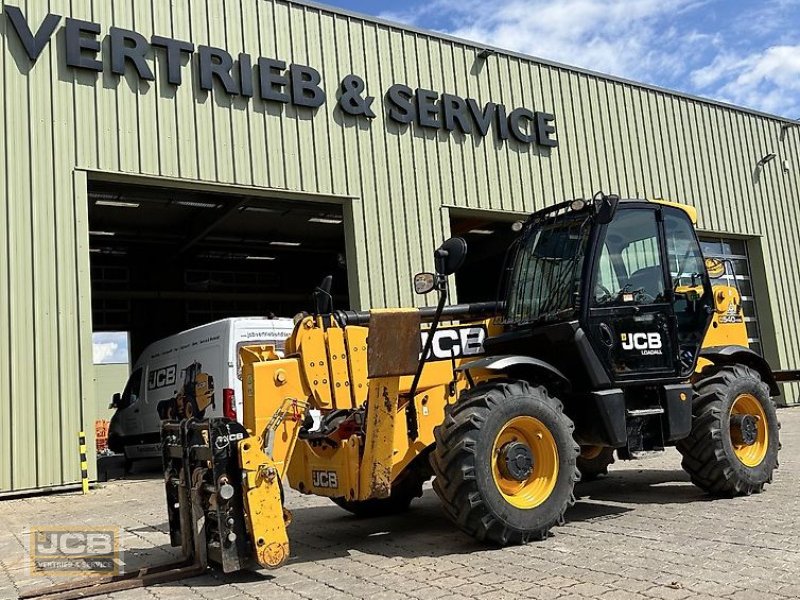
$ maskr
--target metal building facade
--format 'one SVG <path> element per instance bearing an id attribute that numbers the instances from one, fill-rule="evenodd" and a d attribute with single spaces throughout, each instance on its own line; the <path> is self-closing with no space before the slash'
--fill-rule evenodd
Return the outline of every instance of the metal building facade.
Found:
<path id="1" fill-rule="evenodd" d="M 0 99 L 2 152 L 0 166 L 0 428 L 0 492 L 44 488 L 79 482 L 78 430 L 93 430 L 95 402 L 93 397 L 87 187 L 89 180 L 144 181 L 287 198 L 326 200 L 344 205 L 351 296 L 360 307 L 406 305 L 415 302 L 409 282 L 413 273 L 431 265 L 432 248 L 448 234 L 450 208 L 525 213 L 565 198 L 586 197 L 601 189 L 633 197 L 669 198 L 698 206 L 702 231 L 748 238 L 767 359 L 784 368 L 800 365 L 800 337 L 793 332 L 800 317 L 800 249 L 799 132 L 789 121 L 504 52 L 482 53 L 477 45 L 300 2 L 274 0 L 17 0 L 3 3 Z M 128 63 L 124 76 L 112 73 L 108 58 L 108 31 L 113 27 L 225 49 L 235 58 L 242 52 L 314 67 L 321 75 L 326 103 L 313 111 L 225 93 L 216 81 L 212 92 L 201 90 L 194 54 L 179 86 L 170 84 L 161 52 L 148 57 L 156 79 L 143 81 Z M 544 112 L 555 115 L 557 147 L 396 123 L 385 115 L 385 93 L 396 84 Z M 103 68 L 99 74 L 65 65 L 65 17 L 100 24 Z M 34 35 L 49 12 L 64 17 L 34 62 L 9 22 L 6 6 L 18 7 Z M 363 79 L 376 116 L 372 119 L 344 114 L 339 103 L 341 81 L 351 73 Z M 779 158 L 762 166 L 756 163 L 771 152 Z"/>

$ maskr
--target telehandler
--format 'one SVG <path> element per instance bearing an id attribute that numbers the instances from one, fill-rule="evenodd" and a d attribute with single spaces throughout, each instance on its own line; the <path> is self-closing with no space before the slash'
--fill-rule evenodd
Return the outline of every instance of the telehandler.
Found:
<path id="1" fill-rule="evenodd" d="M 762 357 L 749 349 L 738 289 L 713 281 L 733 269 L 722 260 L 704 260 L 695 230 L 696 211 L 689 206 L 661 201 L 624 200 L 600 194 L 591 200 L 565 201 L 530 215 L 508 254 L 501 301 L 447 306 L 447 278 L 463 264 L 467 243 L 451 238 L 435 252 L 435 273 L 421 273 L 413 279 L 416 293 L 438 292 L 437 307 L 359 311 L 332 311 L 329 278 L 316 290 L 314 313 L 299 315 L 282 359 L 271 346 L 249 346 L 240 350 L 244 393 L 242 423 L 226 419 L 167 421 L 162 426 L 164 469 L 171 540 L 200 569 L 212 562 L 228 573 L 251 565 L 276 569 L 290 557 L 287 529 L 292 517 L 283 504 L 283 483 L 303 493 L 324 496 L 360 517 L 404 512 L 429 478 L 448 516 L 463 532 L 489 544 L 502 545 L 545 539 L 575 501 L 573 490 L 582 473 L 589 478 L 604 472 L 615 452 L 622 459 L 676 445 L 693 483 L 715 497 L 760 493 L 778 465 L 779 425 L 772 397 L 780 395 L 775 375 Z M 317 427 L 310 415 L 312 408 L 322 413 Z"/>
<path id="2" fill-rule="evenodd" d="M 463 262 L 467 244 L 455 237 L 435 253 L 436 273 L 415 276 L 416 292 L 439 291 L 437 308 L 332 312 L 329 280 L 317 289 L 315 313 L 299 316 L 282 359 L 269 347 L 252 346 L 242 349 L 244 396 L 243 425 L 224 419 L 163 424 L 166 485 L 173 543 L 190 546 L 186 529 L 189 506 L 205 514 L 201 545 L 208 558 L 229 572 L 252 562 L 275 568 L 289 558 L 288 512 L 282 505 L 282 482 L 303 493 L 325 496 L 360 517 L 403 512 L 430 478 L 448 516 L 469 535 L 495 545 L 515 544 L 546 537 L 574 501 L 573 488 L 582 470 L 589 476 L 604 472 L 614 448 L 621 459 L 676 444 L 693 482 L 712 495 L 728 496 L 761 492 L 778 464 L 779 426 L 772 398 L 780 392 L 767 361 L 748 348 L 739 292 L 735 287 L 713 284 L 711 276 L 725 274 L 725 262 L 704 259 L 695 233 L 696 211 L 688 206 L 599 195 L 591 201 L 568 201 L 534 213 L 525 223 L 508 261 L 504 302 L 447 306 L 447 279 Z M 314 429 L 309 409 L 321 411 L 321 424 Z"/>

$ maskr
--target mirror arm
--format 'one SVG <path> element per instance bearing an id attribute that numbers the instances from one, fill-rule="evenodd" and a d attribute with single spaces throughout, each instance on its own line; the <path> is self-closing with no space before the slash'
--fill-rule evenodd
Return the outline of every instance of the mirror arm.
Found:
<path id="1" fill-rule="evenodd" d="M 445 275 L 437 274 L 437 284 L 436 288 L 439 292 L 439 297 L 436 312 L 431 323 L 425 345 L 422 352 L 413 381 L 408 393 L 409 399 L 409 403 L 407 407 L 407 415 L 408 435 L 410 439 L 416 440 L 418 436 L 418 425 L 415 398 L 416 392 L 427 357 L 432 349 L 433 341 L 436 332 L 448 297 L 447 279 Z"/>

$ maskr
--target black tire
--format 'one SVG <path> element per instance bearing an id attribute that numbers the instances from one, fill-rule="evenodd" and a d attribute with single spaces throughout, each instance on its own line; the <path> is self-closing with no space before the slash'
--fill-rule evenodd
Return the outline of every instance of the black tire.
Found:
<path id="1" fill-rule="evenodd" d="M 608 474 L 608 467 L 615 462 L 614 453 L 614 448 L 603 447 L 601 448 L 591 447 L 581 448 L 581 453 L 577 459 L 577 467 L 581 475 L 581 481 L 591 481 Z M 595 456 L 594 453 L 599 450 Z"/>
<path id="2" fill-rule="evenodd" d="M 350 501 L 343 497 L 331 498 L 333 502 L 345 510 L 360 518 L 374 518 L 390 516 L 403 513 L 409 510 L 411 502 L 415 499 L 422 496 L 422 484 L 431 477 L 428 469 L 421 469 L 412 464 L 392 485 L 391 495 L 387 498 L 376 498 L 360 501 Z M 428 457 L 419 457 L 415 461 L 424 458 Z"/>
<path id="3" fill-rule="evenodd" d="M 563 523 L 565 510 L 574 504 L 573 487 L 580 477 L 576 467 L 576 458 L 580 450 L 573 438 L 574 424 L 563 412 L 561 402 L 549 394 L 543 386 L 533 386 L 524 381 L 508 380 L 496 380 L 480 384 L 462 394 L 458 402 L 448 408 L 444 423 L 434 429 L 436 444 L 430 459 L 435 475 L 433 486 L 451 520 L 461 529 L 478 540 L 498 545 L 517 544 L 545 538 L 553 526 Z M 540 504 L 531 508 L 517 508 L 502 494 L 493 474 L 493 448 L 500 432 L 516 417 L 534 417 L 549 431 L 555 448 L 558 471 L 552 491 Z"/>
<path id="4" fill-rule="evenodd" d="M 722 367 L 710 367 L 694 385 L 696 394 L 693 404 L 693 426 L 689 436 L 676 445 L 683 456 L 682 465 L 694 484 L 712 495 L 727 497 L 761 492 L 765 484 L 772 482 L 773 474 L 778 465 L 778 452 L 780 448 L 779 433 L 780 426 L 775 406 L 770 397 L 769 389 L 755 370 L 743 365 L 731 365 Z M 752 466 L 745 465 L 736 455 L 731 434 L 731 410 L 735 401 L 743 395 L 750 395 L 756 399 L 766 418 L 767 443 L 765 455 L 759 463 Z"/>

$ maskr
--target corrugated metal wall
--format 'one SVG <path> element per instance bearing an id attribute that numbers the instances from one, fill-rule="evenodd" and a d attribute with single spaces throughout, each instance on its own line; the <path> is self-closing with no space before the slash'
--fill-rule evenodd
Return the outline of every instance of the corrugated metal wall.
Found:
<path id="1" fill-rule="evenodd" d="M 145 175 L 355 198 L 349 259 L 360 275 L 356 300 L 363 306 L 411 304 L 410 276 L 422 267 L 431 267 L 431 248 L 449 232 L 444 206 L 527 212 L 560 199 L 587 196 L 602 188 L 628 196 L 664 197 L 696 204 L 700 210 L 702 228 L 713 231 L 762 236 L 769 295 L 776 333 L 773 345 L 782 366 L 800 365 L 800 336 L 793 334 L 800 317 L 800 273 L 798 223 L 798 129 L 791 129 L 781 141 L 779 120 L 501 53 L 476 61 L 476 47 L 309 6 L 274 0 L 16 0 L 34 31 L 48 11 L 100 23 L 104 37 L 111 25 L 184 40 L 312 66 L 322 72 L 328 103 L 313 114 L 283 106 L 200 91 L 196 76 L 178 88 L 167 85 L 164 66 L 159 64 L 155 83 L 140 82 L 131 71 L 120 79 L 107 70 L 98 75 L 70 70 L 64 65 L 63 36 L 58 33 L 33 67 L 4 17 L 0 23 L 3 47 L 0 56 L 3 158 L 0 162 L 0 426 L 0 491 L 36 488 L 78 481 L 77 430 L 93 422 L 86 182 L 94 171 Z M 397 126 L 382 117 L 382 95 L 395 82 L 556 114 L 559 147 L 550 152 L 518 144 Z M 337 85 L 350 72 L 364 77 L 379 116 L 368 124 L 335 110 Z M 780 156 L 757 173 L 756 161 L 769 151 Z M 789 173 L 782 171 L 782 159 L 789 159 Z"/>

